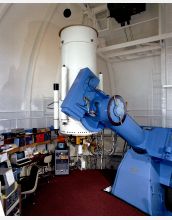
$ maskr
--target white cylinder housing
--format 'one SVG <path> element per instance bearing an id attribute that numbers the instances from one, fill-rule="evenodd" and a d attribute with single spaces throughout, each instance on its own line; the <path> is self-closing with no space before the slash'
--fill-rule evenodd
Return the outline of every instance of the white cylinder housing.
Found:
<path id="1" fill-rule="evenodd" d="M 61 64 L 66 67 L 68 71 L 67 74 L 67 82 L 66 82 L 68 86 L 67 91 L 69 90 L 72 84 L 80 70 L 81 69 L 87 67 L 91 69 L 95 74 L 96 72 L 96 59 L 97 37 L 97 31 L 94 29 L 90 27 L 81 25 L 73 25 L 75 26 L 70 26 L 62 29 L 59 34 L 61 39 L 61 58 L 62 62 Z M 77 121 L 70 118 L 68 118 L 68 121 L 61 120 L 61 112 L 60 114 L 60 132 L 64 134 L 78 136 L 89 135 L 93 133 L 91 132 L 90 132 L 83 127 L 81 123 Z M 63 79 L 62 75 L 60 79 Z M 63 85 L 63 82 L 61 82 L 61 85 Z"/>

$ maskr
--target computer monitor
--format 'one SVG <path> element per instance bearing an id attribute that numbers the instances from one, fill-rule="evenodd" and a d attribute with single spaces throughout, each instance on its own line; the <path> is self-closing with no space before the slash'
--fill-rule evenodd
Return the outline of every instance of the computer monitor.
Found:
<path id="1" fill-rule="evenodd" d="M 66 144 L 62 142 L 60 142 L 57 144 L 57 148 L 60 149 L 65 149 L 66 148 Z"/>
<path id="2" fill-rule="evenodd" d="M 26 155 L 25 151 L 20 151 L 22 152 L 17 152 L 11 155 L 11 162 L 13 163 L 17 163 L 17 162 L 22 160 L 26 158 L 27 158 Z"/>
<path id="3" fill-rule="evenodd" d="M 9 195 L 14 191 L 15 187 L 15 180 L 13 172 L 11 168 L 1 168 L 0 170 L 0 174 L 1 190 L 2 194 L 3 194 L 7 197 Z M 13 197 L 12 200 L 14 199 Z"/>
<path id="4" fill-rule="evenodd" d="M 0 165 L 0 169 L 3 168 L 9 168 L 7 161 L 3 161 L 5 162 L 1 162 Z"/>
<path id="5" fill-rule="evenodd" d="M 12 169 L 7 168 L 3 168 L 1 169 L 0 170 L 0 176 L 1 186 L 8 187 L 12 185 L 15 181 L 14 176 L 12 170 Z"/>
<path id="6" fill-rule="evenodd" d="M 17 159 L 17 161 L 21 159 L 25 158 L 25 152 L 23 151 L 19 152 L 16 153 Z"/>

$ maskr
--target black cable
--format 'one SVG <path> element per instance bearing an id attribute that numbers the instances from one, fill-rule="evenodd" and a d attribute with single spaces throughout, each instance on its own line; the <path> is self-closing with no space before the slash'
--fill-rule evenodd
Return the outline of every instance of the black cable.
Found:
<path id="1" fill-rule="evenodd" d="M 49 106 L 53 104 L 55 103 L 53 102 L 49 104 L 47 105 Z"/>
<path id="2" fill-rule="evenodd" d="M 49 104 L 47 105 L 49 106 L 53 104 L 55 103 L 53 102 Z M 47 109 L 53 109 L 55 108 L 47 107 Z"/>

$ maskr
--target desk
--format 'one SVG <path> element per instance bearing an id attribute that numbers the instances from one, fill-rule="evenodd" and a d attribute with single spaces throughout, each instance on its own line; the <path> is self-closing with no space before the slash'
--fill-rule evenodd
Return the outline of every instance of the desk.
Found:
<path id="1" fill-rule="evenodd" d="M 42 166 L 44 162 L 44 158 L 49 155 L 51 154 L 48 153 L 44 154 L 38 153 L 40 154 L 37 154 L 30 158 L 30 161 L 24 164 L 18 165 L 20 164 L 12 164 L 13 172 L 16 172 L 15 178 L 18 183 L 19 178 L 23 176 L 28 176 L 30 173 L 30 169 L 33 164 L 37 164 L 38 166 Z"/>
<path id="2" fill-rule="evenodd" d="M 45 154 L 40 153 L 35 155 L 31 158 L 30 158 L 32 161 L 32 163 L 35 162 L 39 163 L 44 161 L 44 158 L 49 155 L 51 155 L 49 153 L 45 153 Z"/>
<path id="3" fill-rule="evenodd" d="M 33 155 L 35 156 L 28 158 L 31 160 L 26 163 L 22 164 L 12 163 L 12 167 L 17 168 L 21 168 L 25 166 L 31 165 L 31 164 L 35 163 L 35 164 L 43 162 L 45 157 L 51 154 L 48 153 L 44 154 L 38 153 L 40 154 Z"/>

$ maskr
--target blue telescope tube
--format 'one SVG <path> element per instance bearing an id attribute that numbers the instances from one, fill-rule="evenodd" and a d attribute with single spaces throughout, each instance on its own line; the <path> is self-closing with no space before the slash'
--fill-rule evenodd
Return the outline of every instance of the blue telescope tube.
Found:
<path id="1" fill-rule="evenodd" d="M 128 144 L 134 147 L 136 147 L 141 144 L 142 144 L 145 138 L 145 135 L 143 129 L 128 115 L 127 115 L 123 124 L 119 126 L 112 126 L 111 129 L 115 131 L 118 134 L 125 140 L 129 143 Z"/>

